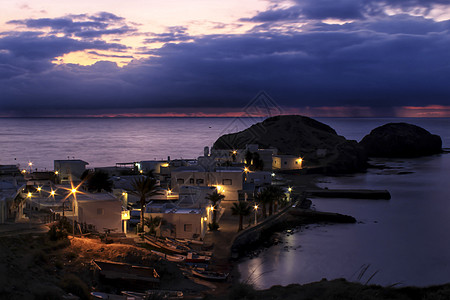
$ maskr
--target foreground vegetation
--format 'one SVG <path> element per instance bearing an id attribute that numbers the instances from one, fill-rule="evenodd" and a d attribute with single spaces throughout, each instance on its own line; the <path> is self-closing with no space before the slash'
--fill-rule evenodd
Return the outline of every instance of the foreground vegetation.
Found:
<path id="1" fill-rule="evenodd" d="M 381 299 L 404 300 L 439 300 L 450 299 L 450 284 L 429 287 L 425 288 L 409 287 L 398 288 L 392 287 L 383 287 L 375 285 L 365 285 L 358 283 L 349 282 L 343 279 L 338 279 L 330 281 L 324 280 L 317 282 L 303 285 L 293 284 L 284 287 L 280 286 L 274 286 L 266 290 L 255 290 L 250 284 L 240 283 L 232 286 L 225 295 L 209 295 L 204 299 L 226 300 L 230 299 L 255 300 L 278 300 L 342 300 L 370 300 Z"/>

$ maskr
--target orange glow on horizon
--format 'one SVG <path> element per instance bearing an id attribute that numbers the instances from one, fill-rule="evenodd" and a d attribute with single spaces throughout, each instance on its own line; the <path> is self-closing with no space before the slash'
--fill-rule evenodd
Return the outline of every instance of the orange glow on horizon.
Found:
<path id="1" fill-rule="evenodd" d="M 446 118 L 450 117 L 450 106 L 436 105 L 430 105 L 426 106 L 405 106 L 396 108 L 396 117 L 429 117 Z"/>
<path id="2" fill-rule="evenodd" d="M 377 117 L 450 117 L 450 106 L 438 105 L 430 105 L 426 106 L 406 106 L 386 108 L 375 108 L 360 106 L 341 106 L 303 107 L 286 107 L 281 108 L 281 115 L 301 115 L 311 117 L 360 117 L 364 118 Z M 65 113 L 61 114 L 41 115 L 41 117 L 58 117 L 103 118 L 135 118 L 155 117 L 168 118 L 172 117 L 181 118 L 185 117 L 202 118 L 244 118 L 248 117 L 257 118 L 263 118 L 276 115 L 261 112 L 260 114 L 248 114 L 237 108 L 217 108 L 206 107 L 197 109 L 189 108 L 185 108 L 186 112 L 129 112 L 117 113 L 113 112 L 103 113 L 104 112 L 85 114 L 81 113 L 73 114 L 69 114 Z M 0 117 L 12 117 L 9 115 L 0 113 Z M 56 170 L 54 174 L 58 174 Z M 182 108 L 177 109 L 182 111 Z"/>

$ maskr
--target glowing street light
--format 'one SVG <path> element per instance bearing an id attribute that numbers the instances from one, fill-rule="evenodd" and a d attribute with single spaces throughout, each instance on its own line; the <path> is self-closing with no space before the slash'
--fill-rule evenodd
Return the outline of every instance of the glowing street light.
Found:
<path id="1" fill-rule="evenodd" d="M 288 187 L 288 192 L 291 193 L 292 192 L 292 188 L 290 187 Z"/>
<path id="2" fill-rule="evenodd" d="M 32 197 L 32 193 L 30 192 L 28 192 L 27 195 L 27 197 L 31 198 Z"/>
<path id="3" fill-rule="evenodd" d="M 51 196 L 55 196 L 55 191 L 53 190 L 51 190 L 50 194 Z"/>
<path id="4" fill-rule="evenodd" d="M 43 189 L 41 187 L 37 187 L 37 191 L 39 192 Z"/>
<path id="5" fill-rule="evenodd" d="M 255 216 L 254 224 L 257 225 L 257 217 L 258 205 L 255 204 L 253 208 L 254 208 Z"/>

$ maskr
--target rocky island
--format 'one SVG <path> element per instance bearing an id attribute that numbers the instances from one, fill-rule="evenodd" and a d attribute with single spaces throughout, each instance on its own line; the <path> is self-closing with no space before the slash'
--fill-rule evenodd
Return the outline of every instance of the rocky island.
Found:
<path id="1" fill-rule="evenodd" d="M 415 125 L 404 123 L 389 123 L 374 129 L 367 135 L 363 138 L 359 144 L 366 150 L 368 156 L 373 157 L 417 157 L 442 153 L 442 142 L 441 137 L 435 135 L 420 127 Z"/>
<path id="2" fill-rule="evenodd" d="M 218 149 L 243 149 L 248 144 L 257 144 L 262 148 L 277 148 L 280 154 L 296 155 L 302 157 L 304 162 L 304 168 L 312 172 L 325 173 L 346 173 L 360 171 L 367 167 L 367 157 L 364 148 L 355 141 L 346 139 L 345 137 L 338 135 L 334 129 L 327 125 L 308 117 L 297 115 L 287 115 L 271 117 L 244 130 L 236 133 L 228 134 L 221 136 L 214 144 L 213 148 Z"/>

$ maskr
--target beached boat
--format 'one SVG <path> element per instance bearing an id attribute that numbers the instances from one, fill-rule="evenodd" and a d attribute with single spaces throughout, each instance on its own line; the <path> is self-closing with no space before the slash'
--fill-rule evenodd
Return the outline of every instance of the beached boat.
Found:
<path id="1" fill-rule="evenodd" d="M 155 250 L 151 250 L 152 253 L 157 255 L 160 256 L 160 257 L 172 262 L 176 262 L 180 263 L 185 261 L 186 257 L 187 256 L 180 255 L 174 254 L 176 255 L 172 255 L 160 252 Z"/>
<path id="2" fill-rule="evenodd" d="M 203 279 L 215 281 L 221 281 L 226 280 L 229 274 L 227 273 L 216 272 L 203 270 L 195 269 L 193 269 L 192 272 L 193 275 Z"/>
<path id="3" fill-rule="evenodd" d="M 186 254 L 187 252 L 186 250 L 180 247 L 178 247 L 174 245 L 170 245 L 164 242 L 157 240 L 157 239 L 146 236 L 144 236 L 144 238 L 146 242 L 154 247 L 167 250 L 178 254 Z"/>
<path id="4" fill-rule="evenodd" d="M 181 291 L 167 290 L 148 290 L 144 293 L 129 291 L 121 291 L 122 295 L 130 297 L 126 299 L 134 299 L 138 300 L 143 299 L 175 299 L 182 299 L 183 297 L 183 292 Z"/>
<path id="5" fill-rule="evenodd" d="M 186 257 L 185 262 L 188 263 L 207 263 L 209 262 L 211 258 L 210 256 L 200 255 L 190 252 L 189 252 Z"/>

